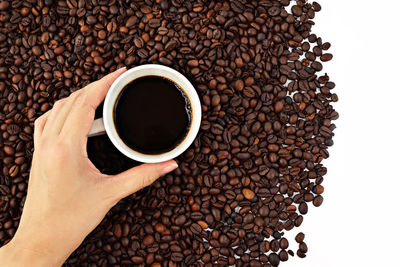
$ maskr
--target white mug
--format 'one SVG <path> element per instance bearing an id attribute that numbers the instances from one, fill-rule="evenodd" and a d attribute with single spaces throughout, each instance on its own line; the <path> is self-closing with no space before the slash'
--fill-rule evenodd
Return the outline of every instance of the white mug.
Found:
<path id="1" fill-rule="evenodd" d="M 116 79 L 111 86 L 105 98 L 103 110 L 103 118 L 95 120 L 89 133 L 88 137 L 104 134 L 106 133 L 113 144 L 121 153 L 134 160 L 147 163 L 163 162 L 174 158 L 183 153 L 191 144 L 194 140 L 200 127 L 201 119 L 201 104 L 196 91 L 187 78 L 177 71 L 171 68 L 162 65 L 154 64 L 146 64 L 129 69 Z M 185 138 L 180 144 L 170 151 L 160 154 L 155 155 L 149 154 L 144 154 L 136 151 L 127 146 L 119 136 L 116 129 L 113 116 L 114 106 L 123 88 L 132 81 L 141 77 L 151 75 L 164 77 L 176 83 L 184 92 L 188 98 L 192 109 L 192 117 L 189 130 Z"/>

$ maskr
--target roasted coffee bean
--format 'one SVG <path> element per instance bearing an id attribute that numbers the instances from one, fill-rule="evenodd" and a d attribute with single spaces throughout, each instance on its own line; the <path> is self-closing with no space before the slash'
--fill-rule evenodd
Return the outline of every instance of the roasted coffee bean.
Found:
<path id="1" fill-rule="evenodd" d="M 180 262 L 184 259 L 184 255 L 182 253 L 176 252 L 174 253 L 172 253 L 171 256 L 171 260 L 175 262 Z"/>
<path id="2" fill-rule="evenodd" d="M 264 206 L 259 209 L 259 214 L 263 217 L 267 217 L 269 213 L 269 208 L 266 206 Z"/>
<path id="3" fill-rule="evenodd" d="M 276 230 L 273 234 L 273 237 L 276 239 L 280 239 L 281 237 L 281 233 L 280 233 L 277 231 Z"/>
<path id="4" fill-rule="evenodd" d="M 307 245 L 305 245 L 307 244 L 303 242 L 299 244 L 299 250 L 303 253 L 307 253 L 308 249 Z"/>
<path id="5" fill-rule="evenodd" d="M 135 256 L 131 257 L 132 262 L 135 264 L 142 264 L 144 262 L 144 258 L 139 256 Z"/>
<path id="6" fill-rule="evenodd" d="M 279 253 L 279 257 L 281 261 L 287 261 L 289 259 L 289 255 L 288 254 L 285 250 L 281 250 Z"/>
<path id="7" fill-rule="evenodd" d="M 313 205 L 316 207 L 320 207 L 318 206 L 322 205 L 323 201 L 323 197 L 320 195 L 319 195 L 315 197 L 313 201 Z"/>
<path id="8" fill-rule="evenodd" d="M 333 57 L 332 54 L 328 53 L 324 54 L 320 57 L 320 58 L 322 62 L 330 61 Z"/>
<path id="9" fill-rule="evenodd" d="M 202 232 L 202 228 L 199 224 L 195 223 L 193 223 L 190 228 L 191 231 L 195 234 L 200 234 Z"/>
<path id="10" fill-rule="evenodd" d="M 0 161 L 2 173 L 0 177 L 0 246 L 12 238 L 17 228 L 26 194 L 33 149 L 34 120 L 54 106 L 54 102 L 123 66 L 131 67 L 149 63 L 168 65 L 185 75 L 192 83 L 200 96 L 202 107 L 202 122 L 198 136 L 184 154 L 176 158 L 180 166 L 175 171 L 157 180 L 150 186 L 120 201 L 67 261 L 65 266 L 130 266 L 134 265 L 163 266 L 193 266 L 201 262 L 206 266 L 276 266 L 293 254 L 284 233 L 302 224 L 310 202 L 316 207 L 323 203 L 323 178 L 327 171 L 321 162 L 329 157 L 328 148 L 334 144 L 334 122 L 339 116 L 331 104 L 339 99 L 334 91 L 335 85 L 326 74 L 320 75 L 325 65 L 333 56 L 327 51 L 331 45 L 312 33 L 313 19 L 322 6 L 315 2 L 297 1 L 289 8 L 291 1 L 228 1 L 222 4 L 217 1 L 187 1 L 182 6 L 176 1 L 91 1 L 77 0 L 59 1 L 45 0 L 35 4 L 31 1 L 0 1 L 1 20 L 0 47 Z M 88 157 L 100 171 L 107 174 L 120 173 L 138 164 L 120 154 L 105 135 L 88 139 Z M 297 254 L 305 257 L 304 244 Z M 96 112 L 98 118 L 102 112 L 101 106 Z"/>
<path id="11" fill-rule="evenodd" d="M 242 191 L 243 194 L 245 198 L 250 200 L 254 198 L 255 194 L 253 191 L 247 188 L 244 188 Z"/>
<path id="12" fill-rule="evenodd" d="M 154 237 L 151 235 L 147 235 L 143 240 L 143 245 L 145 246 L 149 246 L 153 244 L 154 242 Z"/>
<path id="13" fill-rule="evenodd" d="M 302 243 L 304 239 L 305 236 L 304 233 L 301 232 L 297 234 L 295 238 L 296 242 L 298 243 Z"/>
<path id="14" fill-rule="evenodd" d="M 292 6 L 291 10 L 293 14 L 293 15 L 297 16 L 301 16 L 302 14 L 302 10 L 301 6 L 297 5 L 293 5 L 295 6 Z"/>
<path id="15" fill-rule="evenodd" d="M 3 150 L 6 155 L 12 155 L 10 156 L 14 155 L 15 151 L 15 149 L 13 147 L 6 145 L 4 147 L 3 145 Z"/>
<path id="16" fill-rule="evenodd" d="M 317 185 L 313 188 L 313 192 L 316 194 L 322 194 L 324 191 L 324 187 L 321 185 Z"/>
<path id="17" fill-rule="evenodd" d="M 183 215 L 178 216 L 175 220 L 175 223 L 178 225 L 183 225 L 186 221 L 186 217 Z"/>
<path id="18" fill-rule="evenodd" d="M 8 9 L 10 5 L 8 1 L 1 1 L 0 4 L 0 11 L 4 11 Z"/>
<path id="19" fill-rule="evenodd" d="M 271 253 L 268 257 L 269 261 L 272 266 L 278 266 L 280 262 L 280 260 L 279 256 L 275 253 Z"/>
<path id="20" fill-rule="evenodd" d="M 308 210 L 308 206 L 306 202 L 301 202 L 299 205 L 299 212 L 302 214 L 307 214 Z"/>
<path id="21" fill-rule="evenodd" d="M 18 165 L 14 165 L 9 169 L 9 173 L 10 177 L 14 177 L 18 175 L 19 171 L 19 167 Z"/>
<path id="22" fill-rule="evenodd" d="M 196 222 L 201 226 L 202 229 L 207 229 L 208 228 L 208 224 L 204 221 L 199 220 L 199 221 Z"/>
<path id="23" fill-rule="evenodd" d="M 102 57 L 98 56 L 94 57 L 94 63 L 97 65 L 103 65 L 104 61 Z"/>
<path id="24" fill-rule="evenodd" d="M 298 249 L 296 253 L 299 258 L 305 258 L 306 256 L 307 255 L 299 250 Z"/>
<path id="25" fill-rule="evenodd" d="M 280 248 L 284 250 L 288 248 L 289 244 L 288 240 L 285 238 L 280 239 L 280 243 L 279 241 Z"/>

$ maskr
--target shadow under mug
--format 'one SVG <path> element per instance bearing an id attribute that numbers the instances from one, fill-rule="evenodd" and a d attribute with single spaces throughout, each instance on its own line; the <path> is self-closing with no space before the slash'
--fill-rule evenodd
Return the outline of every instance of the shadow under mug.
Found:
<path id="1" fill-rule="evenodd" d="M 201 121 L 201 104 L 197 93 L 193 86 L 187 78 L 177 71 L 171 68 L 162 65 L 154 64 L 146 64 L 129 69 L 116 79 L 111 86 L 105 98 L 103 110 L 103 117 L 95 120 L 89 133 L 89 137 L 107 134 L 112 143 L 121 153 L 130 158 L 139 162 L 152 163 L 167 161 L 176 157 L 183 153 L 191 144 L 194 140 L 199 130 Z M 116 129 L 113 117 L 114 107 L 116 103 L 117 99 L 124 87 L 132 81 L 144 76 L 158 76 L 166 78 L 177 84 L 184 92 L 189 99 L 192 111 L 192 118 L 188 133 L 181 143 L 171 150 L 164 153 L 154 155 L 141 153 L 134 150 L 127 146 L 119 136 Z"/>

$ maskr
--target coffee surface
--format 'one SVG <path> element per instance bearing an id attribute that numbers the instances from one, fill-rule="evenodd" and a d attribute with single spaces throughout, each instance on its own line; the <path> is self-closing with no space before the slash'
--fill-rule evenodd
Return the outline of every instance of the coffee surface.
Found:
<path id="1" fill-rule="evenodd" d="M 185 137 L 189 129 L 191 117 L 190 110 L 190 104 L 187 97 L 180 87 L 173 82 L 161 76 L 144 76 L 132 81 L 123 89 L 118 97 L 114 107 L 114 123 L 119 136 L 127 146 L 136 151 L 145 154 L 160 154 L 173 150 Z"/>

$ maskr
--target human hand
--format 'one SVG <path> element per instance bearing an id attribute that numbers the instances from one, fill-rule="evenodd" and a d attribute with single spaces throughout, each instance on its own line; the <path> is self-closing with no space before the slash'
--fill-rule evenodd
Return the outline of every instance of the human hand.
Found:
<path id="1" fill-rule="evenodd" d="M 35 121 L 34 142 L 35 150 L 33 157 L 27 196 L 19 227 L 14 237 L 7 245 L 0 249 L 0 266 L 60 266 L 79 245 L 88 234 L 99 224 L 109 210 L 121 199 L 149 185 L 159 177 L 175 169 L 178 165 L 173 160 L 155 164 L 144 164 L 126 171 L 117 175 L 106 175 L 101 173 L 91 162 L 88 158 L 86 149 L 87 137 L 93 121 L 96 107 L 101 103 L 113 81 L 127 69 L 123 68 L 116 71 L 72 94 L 67 98 L 57 101 L 52 109 Z"/>

